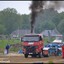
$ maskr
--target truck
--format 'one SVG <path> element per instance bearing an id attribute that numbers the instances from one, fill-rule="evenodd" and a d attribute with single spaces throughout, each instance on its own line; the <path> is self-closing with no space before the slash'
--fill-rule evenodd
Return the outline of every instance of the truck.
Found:
<path id="1" fill-rule="evenodd" d="M 41 58 L 43 56 L 43 52 L 42 47 L 43 49 L 43 43 L 44 43 L 42 35 L 38 34 L 26 34 L 28 35 L 24 35 L 21 39 L 22 43 L 22 47 L 23 53 L 25 58 L 29 57 L 27 56 L 29 55 L 33 57 L 37 57 Z"/>

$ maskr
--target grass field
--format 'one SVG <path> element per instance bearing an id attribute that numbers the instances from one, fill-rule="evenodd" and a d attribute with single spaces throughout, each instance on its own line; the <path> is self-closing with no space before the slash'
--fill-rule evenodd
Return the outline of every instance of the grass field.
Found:
<path id="1" fill-rule="evenodd" d="M 7 44 L 10 44 L 8 45 L 13 44 L 20 43 L 20 40 L 12 39 L 10 40 L 0 40 L 0 53 L 3 53 Z M 11 50 L 15 50 L 17 49 L 11 48 Z"/>
<path id="2" fill-rule="evenodd" d="M 21 40 L 12 39 L 10 40 L 0 40 L 0 48 L 5 48 L 6 44 L 13 44 L 21 42 L 19 41 Z"/>

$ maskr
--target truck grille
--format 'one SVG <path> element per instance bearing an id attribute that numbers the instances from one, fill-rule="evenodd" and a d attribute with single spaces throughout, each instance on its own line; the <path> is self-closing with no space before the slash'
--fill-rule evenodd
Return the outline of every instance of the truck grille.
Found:
<path id="1" fill-rule="evenodd" d="M 31 53 L 35 53 L 35 48 L 36 50 L 35 46 L 26 46 L 25 48 L 27 52 L 28 53 L 33 52 Z"/>

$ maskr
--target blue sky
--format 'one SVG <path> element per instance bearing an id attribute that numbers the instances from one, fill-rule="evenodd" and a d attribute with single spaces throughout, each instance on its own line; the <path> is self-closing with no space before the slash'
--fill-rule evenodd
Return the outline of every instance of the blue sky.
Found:
<path id="1" fill-rule="evenodd" d="M 28 14 L 32 11 L 29 9 L 29 7 L 31 3 L 31 1 L 0 1 L 0 11 L 4 9 L 9 7 L 10 8 L 15 8 L 16 9 L 18 13 L 23 14 Z"/>

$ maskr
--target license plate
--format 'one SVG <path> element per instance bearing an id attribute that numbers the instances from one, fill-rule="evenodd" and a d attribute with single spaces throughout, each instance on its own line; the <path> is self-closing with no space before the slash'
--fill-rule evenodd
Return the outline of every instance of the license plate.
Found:
<path id="1" fill-rule="evenodd" d="M 27 43 L 31 45 L 35 43 Z"/>

